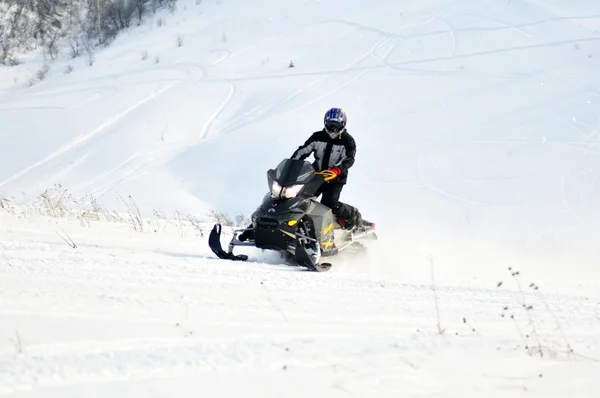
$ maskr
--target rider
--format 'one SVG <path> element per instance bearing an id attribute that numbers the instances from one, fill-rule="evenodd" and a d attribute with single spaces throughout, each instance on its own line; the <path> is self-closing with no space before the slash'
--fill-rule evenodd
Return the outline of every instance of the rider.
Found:
<path id="1" fill-rule="evenodd" d="M 312 134 L 305 143 L 294 152 L 290 159 L 304 160 L 313 152 L 315 160 L 312 164 L 320 171 L 327 171 L 331 177 L 326 179 L 327 183 L 322 185 L 315 195 L 318 196 L 322 194 L 321 203 L 326 206 L 330 207 L 342 226 L 347 229 L 366 224 L 371 225 L 371 223 L 364 221 L 358 209 L 345 203 L 339 201 L 342 190 L 347 181 L 348 171 L 355 161 L 356 145 L 354 138 L 349 134 L 346 127 L 347 121 L 347 114 L 340 108 L 332 108 L 325 112 L 323 129 Z"/>
<path id="2" fill-rule="evenodd" d="M 315 160 L 312 164 L 320 171 L 326 171 L 328 175 L 325 179 L 328 183 L 322 184 L 315 196 L 322 195 L 321 203 L 331 209 L 344 229 L 351 229 L 356 226 L 366 226 L 374 229 L 374 224 L 363 219 L 357 208 L 339 201 L 342 190 L 347 181 L 348 169 L 353 165 L 355 160 L 356 146 L 354 138 L 346 130 L 347 116 L 341 108 L 332 108 L 324 115 L 324 129 L 313 133 L 304 144 L 292 154 L 291 159 L 303 160 L 314 153 Z M 238 236 L 238 240 L 245 241 L 253 236 L 252 230 L 248 229 Z"/>

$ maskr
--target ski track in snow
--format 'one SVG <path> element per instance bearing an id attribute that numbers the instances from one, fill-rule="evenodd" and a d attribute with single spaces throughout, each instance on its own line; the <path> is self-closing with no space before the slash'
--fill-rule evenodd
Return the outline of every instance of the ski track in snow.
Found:
<path id="1" fill-rule="evenodd" d="M 476 14 L 477 17 L 481 20 L 485 20 L 494 22 L 503 26 L 507 28 L 513 29 L 519 32 L 526 37 L 531 38 L 535 37 L 534 36 L 523 29 L 518 25 L 516 24 L 510 24 L 496 18 L 492 17 L 488 15 L 483 16 L 483 15 Z M 479 29 L 483 31 L 487 29 Z"/>
<path id="2" fill-rule="evenodd" d="M 116 186 L 130 180 L 152 171 L 147 166 L 151 163 L 156 161 L 158 155 L 164 153 L 168 155 L 162 157 L 161 163 L 166 163 L 174 153 L 183 151 L 188 147 L 198 144 L 209 135 L 210 128 L 214 122 L 229 103 L 235 94 L 235 86 L 231 83 L 227 83 L 229 87 L 229 91 L 225 100 L 221 103 L 217 109 L 205 122 L 199 132 L 197 137 L 191 137 L 187 141 L 171 145 L 154 150 L 135 154 L 120 165 L 107 172 L 106 176 L 116 175 L 116 179 L 108 179 L 102 176 L 97 177 L 94 181 L 89 182 L 84 185 L 74 188 L 81 190 L 87 186 L 91 188 L 89 191 L 94 195 L 101 196 Z M 192 79 L 188 77 L 180 80 L 164 91 L 174 88 L 176 85 L 192 87 L 205 81 L 206 73 L 204 68 L 196 63 L 190 62 L 177 61 L 172 64 L 179 67 L 184 66 L 198 69 L 199 74 L 195 73 Z M 217 50 L 223 54 L 208 65 L 215 66 L 229 58 L 231 55 L 231 50 Z M 128 167 L 134 159 L 141 158 L 143 159 L 135 166 L 131 168 Z M 155 99 L 158 95 L 151 95 L 152 98 L 148 98 L 140 103 L 135 108 L 139 107 L 144 103 L 151 99 Z M 191 69 L 187 69 L 187 73 L 192 74 Z M 55 175 L 52 180 L 56 179 Z"/>
<path id="3" fill-rule="evenodd" d="M 401 67 L 401 66 L 435 62 L 453 59 L 465 59 L 490 55 L 494 55 L 518 51 L 522 51 L 552 47 L 562 46 L 571 44 L 582 43 L 593 43 L 600 42 L 600 38 L 594 37 L 582 37 L 582 38 L 566 40 L 551 41 L 546 43 L 530 45 L 512 46 L 504 48 L 491 50 L 487 50 L 450 56 L 445 56 L 426 58 L 418 60 L 399 62 L 391 65 L 395 67 Z"/>
<path id="4" fill-rule="evenodd" d="M 433 16 L 429 16 L 423 20 L 403 25 L 401 29 L 394 33 L 386 33 L 384 38 L 376 42 L 367 52 L 363 54 L 355 61 L 346 66 L 343 70 L 333 73 L 322 73 L 325 75 L 311 83 L 306 87 L 300 89 L 291 95 L 280 101 L 273 101 L 273 105 L 264 104 L 261 106 L 267 106 L 264 111 L 258 115 L 254 115 L 258 109 L 247 114 L 237 119 L 233 119 L 230 123 L 223 126 L 219 132 L 223 132 L 230 126 L 235 124 L 242 119 L 247 119 L 252 115 L 254 120 L 259 116 L 266 114 L 278 113 L 283 116 L 293 114 L 338 92 L 358 80 L 365 75 L 370 72 L 371 66 L 363 68 L 359 66 L 367 59 L 372 58 L 376 61 L 376 65 L 388 65 L 386 59 L 393 51 L 395 46 L 395 42 L 401 35 L 403 31 L 425 25 L 437 19 L 438 15 Z M 354 71 L 356 69 L 360 69 L 359 73 L 342 83 L 333 88 L 326 91 L 320 89 L 323 84 L 333 76 L 340 74 Z M 310 100 L 305 101 L 300 105 L 287 110 L 283 109 L 285 105 L 300 97 L 301 95 L 306 96 L 320 91 L 324 93 L 312 96 Z M 363 29 L 369 29 L 363 25 L 344 21 L 335 21 L 331 23 L 339 23 L 358 26 Z M 389 45 L 382 57 L 377 55 L 377 51 L 387 45 Z"/>
<path id="5" fill-rule="evenodd" d="M 368 68 L 343 83 L 308 101 L 302 103 L 302 105 L 294 107 L 288 111 L 284 110 L 286 105 L 302 96 L 306 96 L 311 93 L 318 92 L 320 87 L 335 74 L 325 74 L 325 76 L 310 83 L 307 87 L 299 89 L 294 93 L 281 100 L 273 100 L 259 105 L 237 118 L 232 119 L 212 134 L 217 135 L 226 132 L 232 126 L 236 126 L 236 128 L 247 125 L 253 121 L 258 119 L 264 115 L 278 113 L 285 116 L 294 113 L 311 105 L 339 91 L 368 73 Z M 357 60 L 348 65 L 342 72 L 348 72 L 370 57 L 375 57 L 375 52 L 381 47 L 389 42 L 391 38 L 385 38 L 376 42 L 369 51 L 360 56 Z M 394 50 L 392 45 L 385 54 L 388 55 Z M 376 58 L 379 63 L 385 62 L 384 59 L 380 59 Z M 245 120 L 245 123 L 241 124 L 239 122 Z"/>
<path id="6" fill-rule="evenodd" d="M 99 178 L 103 183 L 85 184 L 92 187 L 90 191 L 95 195 L 100 196 L 104 194 L 118 185 L 148 173 L 153 170 L 147 166 L 151 163 L 155 162 L 158 157 L 162 158 L 161 163 L 165 163 L 175 153 L 182 151 L 191 146 L 197 145 L 210 135 L 212 125 L 227 106 L 235 94 L 235 86 L 229 82 L 229 88 L 227 96 L 215 111 L 206 121 L 199 132 L 197 138 L 181 143 L 176 144 L 166 147 L 159 148 L 153 151 L 148 151 L 143 154 L 137 154 L 130 158 L 124 163 L 109 172 L 107 176 L 114 175 L 118 177 L 114 179 Z M 135 166 L 126 171 L 124 171 L 131 162 L 139 156 L 145 158 Z M 168 156 L 158 156 L 164 152 Z M 80 190 L 84 187 L 77 187 L 76 189 Z"/>
<path id="7" fill-rule="evenodd" d="M 87 132 L 56 151 L 47 156 L 43 159 L 29 166 L 12 176 L 0 182 L 0 187 L 5 185 L 42 166 L 48 162 L 65 154 L 76 148 L 116 123 L 141 106 L 177 85 L 181 81 L 175 81 L 158 90 L 114 116 L 105 122 Z"/>
<path id="8" fill-rule="evenodd" d="M 205 80 L 204 68 L 195 63 L 188 63 L 177 61 L 172 64 L 175 68 L 190 67 L 197 68 L 200 72 L 199 76 L 190 69 L 184 70 L 188 76 L 168 83 L 167 85 L 147 95 L 124 110 L 118 113 L 99 125 L 91 129 L 44 158 L 34 163 L 8 178 L 0 182 L 0 188 L 42 167 L 49 162 L 66 155 L 79 148 L 112 126 L 116 125 L 132 113 L 151 101 L 155 101 L 162 95 L 179 86 L 185 85 L 191 87 Z M 139 175 L 140 170 L 147 172 L 144 167 L 155 160 L 154 153 L 150 152 L 142 155 L 148 159 L 143 161 L 136 167 L 121 174 L 117 180 L 109 181 L 104 181 L 104 188 L 94 189 L 95 193 L 102 194 L 117 184 L 124 182 Z M 211 124 L 232 98 L 235 88 L 229 83 L 230 91 L 226 100 L 210 118 L 205 123 L 200 132 L 198 137 L 177 146 L 172 146 L 171 150 L 198 144 L 207 134 Z M 94 89 L 94 93 L 85 100 L 77 102 L 69 106 L 56 109 L 74 109 L 92 101 L 101 99 L 101 92 L 112 95 L 118 95 L 120 88 L 102 86 Z M 55 96 L 69 92 L 78 92 L 78 88 L 73 90 L 65 91 L 50 90 L 51 92 L 36 93 L 32 97 L 39 98 L 45 96 Z M 65 168 L 48 178 L 49 181 L 56 181 L 59 176 L 66 173 L 75 166 L 77 162 L 66 164 Z M 229 50 L 219 50 L 223 53 L 208 66 L 214 66 L 230 57 L 231 53 Z M 119 174 L 123 166 L 130 164 L 131 160 L 141 154 L 133 156 L 121 165 L 108 172 L 108 174 Z M 159 148 L 156 153 L 165 152 L 165 148 Z M 29 107 L 18 109 L 23 111 L 33 109 Z M 73 190 L 81 187 L 72 187 Z M 95 179 L 101 179 L 100 175 Z"/>

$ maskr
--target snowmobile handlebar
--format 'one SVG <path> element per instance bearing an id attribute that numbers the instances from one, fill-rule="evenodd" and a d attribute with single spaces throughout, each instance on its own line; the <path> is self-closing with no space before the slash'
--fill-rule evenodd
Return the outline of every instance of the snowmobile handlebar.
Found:
<path id="1" fill-rule="evenodd" d="M 315 173 L 316 175 L 320 175 L 324 177 L 324 181 L 328 182 L 331 180 L 335 179 L 337 176 L 337 174 L 330 170 L 322 170 L 324 171 L 316 172 Z"/>

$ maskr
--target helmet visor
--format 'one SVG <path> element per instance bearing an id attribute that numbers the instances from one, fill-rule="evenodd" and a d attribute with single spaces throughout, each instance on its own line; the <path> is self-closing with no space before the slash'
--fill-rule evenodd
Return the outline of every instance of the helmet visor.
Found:
<path id="1" fill-rule="evenodd" d="M 341 122 L 330 121 L 325 124 L 325 128 L 328 134 L 333 138 L 343 131 L 344 130 L 344 126 Z"/>

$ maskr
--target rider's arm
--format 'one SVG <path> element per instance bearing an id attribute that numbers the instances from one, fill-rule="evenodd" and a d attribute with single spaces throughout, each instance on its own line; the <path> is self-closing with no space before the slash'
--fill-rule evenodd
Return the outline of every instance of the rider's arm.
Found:
<path id="1" fill-rule="evenodd" d="M 313 134 L 306 142 L 295 151 L 291 157 L 291 159 L 298 160 L 303 160 L 307 158 L 314 151 L 316 147 L 316 134 Z"/>
<path id="2" fill-rule="evenodd" d="M 338 166 L 342 171 L 342 172 L 347 170 L 353 165 L 355 161 L 356 149 L 356 144 L 354 138 L 347 133 L 344 137 L 345 155 L 342 159 Z"/>

